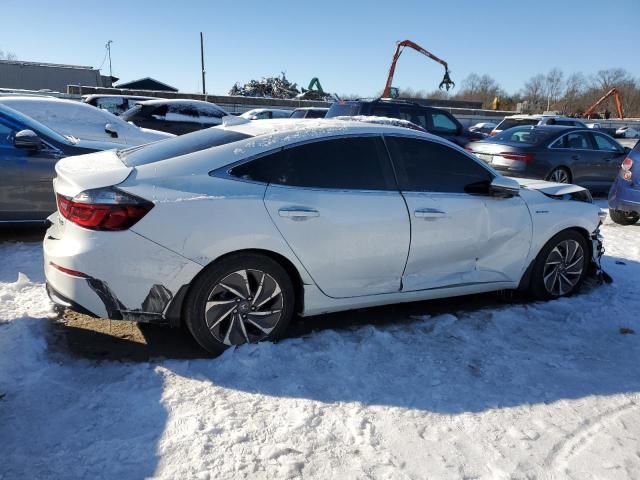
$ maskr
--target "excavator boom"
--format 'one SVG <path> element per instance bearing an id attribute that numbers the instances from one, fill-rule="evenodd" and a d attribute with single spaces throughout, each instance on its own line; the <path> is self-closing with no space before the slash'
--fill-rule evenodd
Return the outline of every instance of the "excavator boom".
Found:
<path id="1" fill-rule="evenodd" d="M 391 92 L 392 84 L 397 62 L 405 46 L 413 49 L 444 66 L 445 72 L 443 79 L 439 86 L 440 90 L 444 87 L 448 91 L 450 88 L 455 87 L 455 83 L 451 79 L 449 75 L 449 71 L 447 62 L 441 59 L 410 40 L 403 40 L 405 41 L 398 42 L 396 48 L 389 71 L 387 81 L 383 92 L 382 97 L 389 97 Z"/>
<path id="2" fill-rule="evenodd" d="M 617 112 L 620 119 L 624 119 L 624 114 L 621 95 L 617 88 L 613 88 L 610 90 L 590 107 L 584 112 L 584 117 L 589 119 L 600 105 L 611 96 L 614 96 Z"/>

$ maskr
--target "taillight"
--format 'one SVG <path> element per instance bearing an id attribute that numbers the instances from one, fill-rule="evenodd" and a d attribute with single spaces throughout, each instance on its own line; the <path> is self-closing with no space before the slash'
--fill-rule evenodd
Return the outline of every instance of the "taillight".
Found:
<path id="1" fill-rule="evenodd" d="M 519 161 L 527 163 L 527 162 L 531 162 L 535 157 L 533 153 L 520 154 L 508 152 L 503 152 L 499 154 L 499 155 L 504 158 L 510 160 Z"/>
<path id="2" fill-rule="evenodd" d="M 499 132 L 495 130 L 492 130 L 489 134 L 489 136 L 494 136 L 498 134 Z"/>
<path id="3" fill-rule="evenodd" d="M 84 191 L 72 198 L 57 194 L 58 211 L 66 219 L 82 227 L 93 230 L 116 231 L 128 229 L 145 216 L 153 207 L 153 203 L 114 188 L 101 188 Z"/>
<path id="4" fill-rule="evenodd" d="M 632 177 L 632 172 L 631 170 L 633 166 L 633 159 L 630 157 L 626 157 L 624 161 L 622 162 L 621 167 L 621 174 L 623 179 L 627 181 L 631 181 Z"/>

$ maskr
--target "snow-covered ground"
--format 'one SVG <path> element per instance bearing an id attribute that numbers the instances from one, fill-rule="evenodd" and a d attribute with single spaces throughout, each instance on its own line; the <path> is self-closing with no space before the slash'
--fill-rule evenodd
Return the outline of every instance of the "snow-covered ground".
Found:
<path id="1" fill-rule="evenodd" d="M 555 302 L 511 305 L 460 311 L 464 299 L 451 300 L 451 313 L 404 322 L 327 330 L 273 344 L 248 345 L 215 359 L 159 360 L 141 363 L 90 360 L 48 348 L 49 306 L 43 287 L 40 246 L 36 243 L 0 243 L 0 478 L 116 478 L 121 480 L 144 478 L 443 478 L 492 479 L 507 478 L 640 479 L 640 227 L 617 227 L 608 221 L 604 229 L 607 255 L 603 263 L 615 283 Z M 622 327 L 635 330 L 635 334 L 621 335 Z"/>

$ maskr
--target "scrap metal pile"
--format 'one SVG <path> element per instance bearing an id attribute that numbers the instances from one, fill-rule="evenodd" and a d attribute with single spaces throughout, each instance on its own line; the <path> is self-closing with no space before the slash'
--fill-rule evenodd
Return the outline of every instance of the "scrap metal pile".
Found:
<path id="1" fill-rule="evenodd" d="M 259 97 L 289 99 L 294 98 L 301 93 L 296 83 L 292 83 L 287 80 L 283 72 L 281 77 L 264 77 L 259 80 L 253 80 L 243 85 L 236 83 L 229 92 L 229 95 L 233 95 L 253 97 Z"/>

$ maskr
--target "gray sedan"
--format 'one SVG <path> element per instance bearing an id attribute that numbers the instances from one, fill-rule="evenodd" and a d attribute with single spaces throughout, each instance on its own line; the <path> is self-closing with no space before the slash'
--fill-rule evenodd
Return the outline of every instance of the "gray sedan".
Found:
<path id="1" fill-rule="evenodd" d="M 560 183 L 574 183 L 595 191 L 608 191 L 620 168 L 621 164 L 629 150 L 606 134 L 585 128 L 554 126 L 522 126 L 508 129 L 493 137 L 477 142 L 470 143 L 466 148 L 497 170 L 508 176 L 543 179 Z"/>

